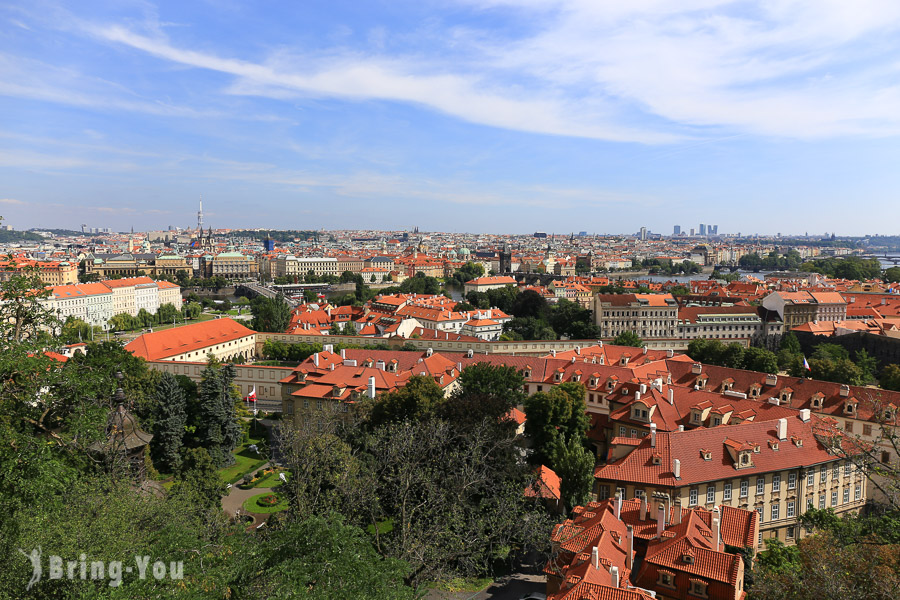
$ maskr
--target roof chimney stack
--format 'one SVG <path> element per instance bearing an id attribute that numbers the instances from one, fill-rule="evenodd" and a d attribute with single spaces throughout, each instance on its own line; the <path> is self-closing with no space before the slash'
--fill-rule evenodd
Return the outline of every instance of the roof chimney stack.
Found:
<path id="1" fill-rule="evenodd" d="M 633 569 L 634 543 L 634 531 L 632 525 L 626 525 L 627 535 L 626 563 L 626 565 L 630 571 Z"/>
<path id="2" fill-rule="evenodd" d="M 681 476 L 680 472 L 681 464 L 681 463 L 679 459 L 673 459 L 673 474 L 676 479 L 680 480 Z"/>
<path id="3" fill-rule="evenodd" d="M 594 569 L 599 569 L 599 550 L 597 546 L 593 546 L 591 553 L 591 564 Z"/>
<path id="4" fill-rule="evenodd" d="M 656 448 L 657 425 L 654 423 L 650 423 L 650 444 L 652 448 Z"/>
<path id="5" fill-rule="evenodd" d="M 787 428 L 788 424 L 786 418 L 779 418 L 777 424 L 777 436 L 779 441 L 783 441 L 787 440 Z"/>
<path id="6" fill-rule="evenodd" d="M 715 549 L 717 551 L 722 551 L 721 530 L 721 521 L 719 508 L 715 507 L 713 511 L 713 518 L 712 520 Z"/>
<path id="7" fill-rule="evenodd" d="M 645 494 L 640 499 L 640 520 L 644 522 L 647 518 L 648 508 L 648 502 Z"/>
<path id="8" fill-rule="evenodd" d="M 375 399 L 375 377 L 371 375 L 368 379 L 367 392 L 367 396 L 371 399 Z"/>
<path id="9" fill-rule="evenodd" d="M 668 387 L 668 400 L 670 404 L 670 405 L 674 405 L 674 390 L 672 387 Z"/>
<path id="10" fill-rule="evenodd" d="M 801 409 L 799 412 L 799 417 L 802 422 L 809 422 L 810 420 L 811 413 L 810 409 Z"/>
<path id="11" fill-rule="evenodd" d="M 665 508 L 663 504 L 659 504 L 657 512 L 657 538 L 661 540 L 663 532 L 665 528 Z"/>
<path id="12" fill-rule="evenodd" d="M 621 493 L 617 492 L 615 502 L 615 515 L 617 520 L 621 519 L 622 498 Z"/>
<path id="13" fill-rule="evenodd" d="M 610 569 L 611 582 L 611 586 L 615 588 L 619 588 L 619 571 L 617 566 L 612 566 Z"/>
<path id="14" fill-rule="evenodd" d="M 682 507 L 681 500 L 677 499 L 675 502 L 673 511 L 672 520 L 672 525 L 680 525 L 682 517 Z"/>
<path id="15" fill-rule="evenodd" d="M 313 358 L 314 365 L 317 367 L 319 366 L 319 353 L 317 352 L 318 353 L 314 353 Z"/>

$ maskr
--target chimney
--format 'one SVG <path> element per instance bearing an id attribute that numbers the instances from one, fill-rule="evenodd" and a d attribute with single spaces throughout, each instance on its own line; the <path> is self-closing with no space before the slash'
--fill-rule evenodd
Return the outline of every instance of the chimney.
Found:
<path id="1" fill-rule="evenodd" d="M 594 569 L 599 570 L 599 550 L 597 546 L 593 546 L 591 553 L 591 564 Z"/>
<path id="2" fill-rule="evenodd" d="M 657 512 L 657 538 L 661 539 L 666 524 L 665 517 L 665 507 L 661 504 L 659 504 Z"/>
<path id="3" fill-rule="evenodd" d="M 647 386 L 645 383 L 641 383 L 639 387 L 641 394 L 646 394 L 647 390 Z"/>
<path id="4" fill-rule="evenodd" d="M 674 356 L 674 350 L 670 349 L 668 350 L 667 351 L 667 355 L 666 353 L 667 358 L 673 358 Z"/>
<path id="5" fill-rule="evenodd" d="M 576 354 L 579 355 L 580 355 L 580 346 L 578 346 L 576 345 L 574 349 Z"/>
<path id="6" fill-rule="evenodd" d="M 684 430 L 684 425 L 679 425 L 678 427 L 678 431 L 681 432 L 685 431 Z"/>
<path id="7" fill-rule="evenodd" d="M 598 340 L 598 347 L 602 348 L 603 346 L 603 342 L 602 340 Z"/>
<path id="8" fill-rule="evenodd" d="M 622 499 L 621 494 L 617 493 L 615 503 L 615 513 L 617 520 L 621 520 L 621 515 Z"/>
<path id="9" fill-rule="evenodd" d="M 693 363 L 692 366 L 691 372 L 696 375 L 701 373 L 702 369 L 702 364 L 698 363 Z"/>
<path id="10" fill-rule="evenodd" d="M 346 358 L 346 349 L 341 348 L 341 358 L 344 359 Z"/>
<path id="11" fill-rule="evenodd" d="M 429 357 L 433 355 L 433 348 L 430 347 L 426 349 L 426 357 Z"/>
<path id="12" fill-rule="evenodd" d="M 674 477 L 678 480 L 680 480 L 681 476 L 680 471 L 681 464 L 679 459 L 673 459 L 673 473 Z"/>
<path id="13" fill-rule="evenodd" d="M 367 394 L 370 399 L 375 399 L 375 376 L 370 376 L 368 380 Z"/>
<path id="14" fill-rule="evenodd" d="M 777 384 L 777 375 L 773 374 L 767 374 L 766 377 L 765 385 L 769 386 L 773 386 Z"/>
<path id="15" fill-rule="evenodd" d="M 334 348 L 332 344 L 328 344 L 323 346 L 323 349 L 325 352 L 332 353 Z"/>
<path id="16" fill-rule="evenodd" d="M 785 441 L 787 438 L 787 428 L 788 424 L 787 422 L 787 418 L 779 418 L 777 424 L 777 436 L 780 441 Z"/>
<path id="17" fill-rule="evenodd" d="M 326 312 L 329 317 L 331 317 L 331 313 L 332 309 L 330 307 L 326 309 Z"/>
<path id="18" fill-rule="evenodd" d="M 551 356 L 555 358 L 556 356 L 556 351 L 555 349 L 551 349 L 550 354 L 551 352 Z"/>
<path id="19" fill-rule="evenodd" d="M 653 423 L 650 423 L 650 438 L 651 436 L 650 444 L 652 448 L 656 447 L 657 424 Z"/>
<path id="20" fill-rule="evenodd" d="M 330 366 L 330 370 L 333 371 L 335 370 L 335 365 L 336 364 L 332 363 L 328 366 Z"/>
<path id="21" fill-rule="evenodd" d="M 648 348 L 645 344 L 642 348 L 642 353 L 646 355 L 648 351 Z"/>
<path id="22" fill-rule="evenodd" d="M 612 566 L 610 569 L 611 582 L 611 586 L 615 588 L 619 588 L 619 571 L 617 566 Z"/>
<path id="23" fill-rule="evenodd" d="M 681 500 L 677 499 L 675 502 L 673 511 L 672 520 L 672 525 L 680 525 L 682 517 L 682 507 Z"/>
<path id="24" fill-rule="evenodd" d="M 634 395 L 635 400 L 640 400 L 641 396 L 641 391 L 635 391 L 635 397 Z"/>
<path id="25" fill-rule="evenodd" d="M 461 362 L 457 362 L 457 372 L 460 373 L 461 373 L 462 369 L 462 365 Z"/>
<path id="26" fill-rule="evenodd" d="M 799 417 L 802 422 L 809 422 L 811 413 L 810 409 L 801 409 L 799 412 Z"/>
<path id="27" fill-rule="evenodd" d="M 640 520 L 644 522 L 647 518 L 648 508 L 648 502 L 645 495 L 640 498 Z"/>
<path id="28" fill-rule="evenodd" d="M 318 353 L 314 353 L 313 358 L 314 365 L 317 367 L 319 366 L 319 353 L 317 352 Z"/>
<path id="29" fill-rule="evenodd" d="M 576 361 L 576 357 L 573 355 L 571 358 L 571 362 L 573 365 Z"/>
<path id="30" fill-rule="evenodd" d="M 634 535 L 633 526 L 629 525 L 626 526 L 627 534 L 626 566 L 631 570 L 633 569 L 634 541 Z"/>
<path id="31" fill-rule="evenodd" d="M 844 384 L 843 383 L 840 387 L 839 396 L 845 398 L 849 396 L 849 394 L 850 390 L 848 385 Z"/>
<path id="32" fill-rule="evenodd" d="M 712 520 L 715 549 L 717 551 L 722 551 L 721 532 L 721 521 L 720 512 L 717 506 L 713 511 L 713 518 Z"/>
<path id="33" fill-rule="evenodd" d="M 674 389 L 671 387 L 669 387 L 668 392 L 668 400 L 671 406 L 674 404 Z"/>
<path id="34" fill-rule="evenodd" d="M 386 370 L 385 369 L 385 364 L 384 360 L 379 359 L 376 363 L 376 368 L 382 371 Z"/>

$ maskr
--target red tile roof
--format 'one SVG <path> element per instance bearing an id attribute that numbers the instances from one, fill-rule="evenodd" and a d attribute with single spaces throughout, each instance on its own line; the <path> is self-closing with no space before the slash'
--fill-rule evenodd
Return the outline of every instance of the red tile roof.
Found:
<path id="1" fill-rule="evenodd" d="M 254 331 L 229 318 L 222 318 L 164 330 L 143 334 L 125 346 L 125 349 L 131 352 L 136 356 L 149 360 L 160 360 L 165 358 L 199 350 L 224 343 L 255 335 Z"/>

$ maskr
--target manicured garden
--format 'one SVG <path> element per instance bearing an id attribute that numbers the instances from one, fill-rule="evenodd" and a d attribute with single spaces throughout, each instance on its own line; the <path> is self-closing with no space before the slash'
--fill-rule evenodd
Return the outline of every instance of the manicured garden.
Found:
<path id="1" fill-rule="evenodd" d="M 260 444 L 264 438 L 255 438 L 251 437 L 247 443 L 241 445 L 234 453 L 236 459 L 235 463 L 220 470 L 219 473 L 222 480 L 226 483 L 235 483 L 249 473 L 260 467 L 268 461 L 264 456 L 254 452 L 249 449 L 249 445 Z"/>
<path id="2" fill-rule="evenodd" d="M 286 496 L 282 496 L 271 492 L 267 492 L 250 497 L 243 503 L 243 507 L 247 512 L 256 513 L 268 514 L 281 511 L 288 508 L 288 501 Z"/>

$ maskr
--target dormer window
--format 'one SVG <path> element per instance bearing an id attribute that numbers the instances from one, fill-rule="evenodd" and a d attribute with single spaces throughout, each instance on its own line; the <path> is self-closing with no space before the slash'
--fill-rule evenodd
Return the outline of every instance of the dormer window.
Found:
<path id="1" fill-rule="evenodd" d="M 709 597 L 707 595 L 707 584 L 701 581 L 692 579 L 689 594 L 703 598 Z"/>
<path id="2" fill-rule="evenodd" d="M 845 403 L 844 408 L 844 413 L 847 414 L 855 414 L 856 410 L 856 403 L 854 402 L 849 402 L 849 401 Z"/>
<path id="3" fill-rule="evenodd" d="M 790 402 L 792 394 L 792 391 L 787 390 L 783 390 L 780 395 L 779 397 L 782 404 Z"/>
<path id="4" fill-rule="evenodd" d="M 660 465 L 661 463 L 661 456 L 658 454 L 654 454 L 651 461 L 653 465 Z"/>
<path id="5" fill-rule="evenodd" d="M 801 438 L 795 437 L 791 437 L 792 441 L 797 448 L 798 446 L 798 448 L 803 446 L 803 441 Z"/>
<path id="6" fill-rule="evenodd" d="M 823 402 L 823 397 L 821 394 L 817 394 L 812 397 L 811 404 L 813 408 L 817 408 L 818 409 L 822 408 Z"/>
<path id="7" fill-rule="evenodd" d="M 562 379 L 563 373 L 561 372 L 556 372 L 554 376 L 554 380 L 559 383 Z"/>
<path id="8" fill-rule="evenodd" d="M 607 384 L 606 386 L 608 391 L 609 391 L 613 390 L 616 384 L 616 380 L 612 378 L 611 378 L 607 380 Z"/>
<path id="9" fill-rule="evenodd" d="M 694 556 L 690 554 L 683 554 L 682 557 L 682 561 L 687 564 L 694 564 Z"/>
<path id="10" fill-rule="evenodd" d="M 697 385 L 698 389 L 705 389 L 708 378 L 705 376 L 703 376 L 697 379 Z"/>
<path id="11" fill-rule="evenodd" d="M 532 370 L 530 366 L 527 366 L 524 371 L 522 376 L 526 379 L 530 379 L 532 375 Z"/>
<path id="12" fill-rule="evenodd" d="M 710 461 L 711 459 L 711 451 L 705 450 L 701 450 L 701 455 L 704 461 Z"/>
<path id="13" fill-rule="evenodd" d="M 581 375 L 579 374 L 575 374 L 572 379 L 572 381 L 577 382 L 579 382 L 581 379 Z"/>
<path id="14" fill-rule="evenodd" d="M 740 466 L 749 466 L 751 463 L 751 458 L 749 452 L 741 452 L 739 456 L 739 462 Z"/>
<path id="15" fill-rule="evenodd" d="M 760 395 L 761 387 L 757 384 L 753 384 L 749 390 L 749 397 L 752 398 L 758 398 Z"/>
<path id="16" fill-rule="evenodd" d="M 589 381 L 589 382 L 590 387 L 596 387 L 596 386 L 598 382 L 597 378 L 591 378 Z"/>

